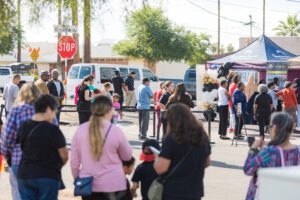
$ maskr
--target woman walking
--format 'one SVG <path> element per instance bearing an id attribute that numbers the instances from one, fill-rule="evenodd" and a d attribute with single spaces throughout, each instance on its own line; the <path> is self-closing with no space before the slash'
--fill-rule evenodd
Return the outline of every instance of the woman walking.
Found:
<path id="1" fill-rule="evenodd" d="M 1 135 L 1 142 L 2 140 L 1 148 L 1 152 L 8 162 L 10 166 L 10 181 L 12 190 L 12 194 L 13 200 L 19 200 L 21 199 L 17 183 L 19 182 L 17 177 L 20 163 L 22 155 L 21 147 L 18 141 L 17 132 L 20 127 L 22 123 L 32 118 L 35 113 L 33 103 L 34 105 L 35 100 L 39 98 L 40 92 L 38 88 L 33 84 L 24 84 L 20 90 L 17 97 L 15 101 L 14 107 L 12 109 L 10 114 L 7 119 L 6 123 L 5 123 L 3 132 Z"/>
<path id="2" fill-rule="evenodd" d="M 188 94 L 187 94 L 185 85 L 183 84 L 185 83 L 180 83 L 176 86 L 174 94 L 171 95 L 168 102 L 166 107 L 168 108 L 171 105 L 175 103 L 182 103 L 186 105 L 190 108 L 194 108 L 194 104 L 190 95 Z"/>
<path id="3" fill-rule="evenodd" d="M 34 106 L 35 108 L 35 115 L 29 120 L 23 123 L 18 132 L 18 136 L 21 147 L 23 153 L 19 169 L 19 189 L 22 200 L 32 200 L 36 199 L 53 200 L 58 198 L 58 190 L 62 187 L 61 174 L 61 169 L 68 159 L 68 151 L 66 147 L 66 142 L 63 134 L 57 126 L 52 124 L 56 117 L 56 112 L 58 105 L 54 97 L 47 95 L 43 95 L 37 99 Z"/>
<path id="4" fill-rule="evenodd" d="M 274 113 L 271 118 L 271 123 L 269 131 L 271 139 L 270 143 L 264 147 L 264 140 L 260 139 L 254 142 L 249 152 L 246 160 L 244 166 L 244 173 L 249 176 L 252 176 L 249 187 L 247 195 L 246 200 L 254 200 L 256 196 L 257 186 L 257 173 L 260 168 L 277 167 L 291 166 L 295 166 L 299 165 L 300 157 L 300 152 L 298 147 L 290 142 L 290 136 L 294 126 L 293 120 L 289 114 L 282 112 L 278 113 Z"/>
<path id="5" fill-rule="evenodd" d="M 233 102 L 233 98 L 232 98 L 231 98 L 229 102 L 230 119 L 229 128 L 229 132 L 235 132 L 235 127 L 236 123 L 235 119 L 235 115 L 232 111 Z M 229 95 L 232 97 L 233 97 L 233 95 L 236 89 L 237 89 L 237 85 L 240 81 L 241 78 L 240 77 L 238 74 L 235 74 L 233 77 L 231 82 L 229 86 Z"/>
<path id="6" fill-rule="evenodd" d="M 159 101 L 161 97 L 163 94 L 163 92 L 164 82 L 161 82 L 160 85 L 160 89 L 158 89 L 158 90 L 154 92 L 155 108 L 157 123 L 157 127 L 156 125 L 157 131 L 157 135 L 161 134 L 160 133 L 161 125 L 161 118 L 160 114 L 161 112 L 159 104 Z"/>
<path id="7" fill-rule="evenodd" d="M 81 84 L 78 89 L 78 96 L 77 109 L 79 117 L 79 123 L 82 124 L 88 121 L 90 117 L 91 113 L 90 111 L 91 101 L 94 97 L 92 92 L 90 91 L 89 86 L 92 82 L 92 79 L 90 75 L 84 78 L 82 83 Z"/>
<path id="8" fill-rule="evenodd" d="M 266 85 L 262 84 L 261 83 L 258 87 L 258 91 L 259 93 L 256 97 L 254 103 L 254 117 L 257 122 L 258 122 L 259 128 L 260 136 L 263 140 L 265 137 L 265 131 L 266 131 L 269 124 L 270 118 L 273 108 L 273 102 L 271 97 L 268 93 L 268 88 Z"/>
<path id="9" fill-rule="evenodd" d="M 82 200 L 112 200 L 116 199 L 116 196 L 122 196 L 122 193 L 126 194 L 126 179 L 123 170 L 122 161 L 127 161 L 131 159 L 132 155 L 132 151 L 127 139 L 121 129 L 111 124 L 111 120 L 114 113 L 111 100 L 105 96 L 97 96 L 91 106 L 92 115 L 89 121 L 90 122 L 80 125 L 76 132 L 72 142 L 71 155 L 71 165 L 72 173 L 74 178 L 93 177 L 92 188 L 92 194 L 89 196 L 83 196 Z"/>
<path id="10" fill-rule="evenodd" d="M 163 142 L 162 149 L 158 158 L 156 159 L 154 167 L 157 173 L 161 176 L 161 180 L 164 180 L 163 200 L 200 200 L 204 194 L 204 188 L 203 181 L 205 168 L 210 165 L 210 149 L 208 137 L 202 125 L 195 117 L 187 106 L 181 103 L 175 103 L 169 107 L 167 112 L 168 124 L 167 134 Z"/>

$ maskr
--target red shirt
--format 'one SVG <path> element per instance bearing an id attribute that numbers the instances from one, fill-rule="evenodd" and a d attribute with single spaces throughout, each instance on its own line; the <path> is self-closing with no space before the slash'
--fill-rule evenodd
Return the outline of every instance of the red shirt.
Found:
<path id="1" fill-rule="evenodd" d="M 276 93 L 277 96 L 281 96 L 283 100 L 284 108 L 297 108 L 297 100 L 296 95 L 294 89 L 290 88 L 286 88 Z"/>
<path id="2" fill-rule="evenodd" d="M 234 92 L 237 88 L 237 84 L 233 82 L 233 84 L 232 82 L 230 86 L 229 87 L 229 93 L 231 97 L 233 97 L 233 94 Z M 232 103 L 233 105 L 232 99 L 233 98 L 231 98 L 229 102 L 229 108 L 232 108 Z"/>
<path id="3" fill-rule="evenodd" d="M 156 110 L 160 110 L 159 103 L 161 97 L 163 93 L 163 90 L 161 89 L 157 91 L 154 93 L 154 98 L 156 103 L 155 108 Z"/>

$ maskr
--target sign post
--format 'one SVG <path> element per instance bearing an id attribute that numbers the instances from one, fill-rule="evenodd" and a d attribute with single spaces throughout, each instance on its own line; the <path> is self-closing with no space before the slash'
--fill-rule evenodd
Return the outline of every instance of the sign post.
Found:
<path id="1" fill-rule="evenodd" d="M 36 73 L 36 61 L 38 60 L 39 56 L 40 48 L 33 48 L 33 50 L 30 46 L 29 50 L 30 56 L 34 63 L 34 73 Z"/>
<path id="2" fill-rule="evenodd" d="M 70 36 L 65 35 L 61 36 L 57 44 L 57 51 L 59 55 L 60 55 L 62 59 L 65 59 L 65 80 L 67 77 L 68 70 L 67 65 L 67 59 L 69 59 L 73 57 L 76 54 L 77 50 L 77 44 L 73 37 L 71 36 Z"/>

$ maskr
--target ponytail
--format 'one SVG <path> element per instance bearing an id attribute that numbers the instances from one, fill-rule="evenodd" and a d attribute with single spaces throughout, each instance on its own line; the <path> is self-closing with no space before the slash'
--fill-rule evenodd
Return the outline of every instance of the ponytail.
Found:
<path id="1" fill-rule="evenodd" d="M 92 157 L 93 159 L 98 161 L 103 151 L 103 147 L 104 139 L 103 140 L 102 132 L 103 128 L 101 127 L 102 123 L 103 122 L 99 122 L 99 117 L 92 115 L 89 121 L 89 137 L 91 149 Z"/>

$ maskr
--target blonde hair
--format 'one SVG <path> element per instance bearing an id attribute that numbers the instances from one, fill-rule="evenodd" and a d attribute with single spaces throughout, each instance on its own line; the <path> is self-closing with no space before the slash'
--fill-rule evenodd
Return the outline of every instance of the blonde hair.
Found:
<path id="1" fill-rule="evenodd" d="M 33 104 L 37 98 L 38 98 L 42 95 L 41 94 L 38 88 L 34 84 L 30 83 L 27 83 L 23 85 L 20 90 L 14 104 L 16 106 L 22 103 Z"/>
<path id="2" fill-rule="evenodd" d="M 108 113 L 112 110 L 112 103 L 111 101 L 108 97 L 104 96 L 97 96 L 91 106 L 92 114 L 89 121 L 89 142 L 90 142 L 92 158 L 98 161 L 102 155 L 104 143 L 103 132 L 103 125 L 102 118 Z"/>

